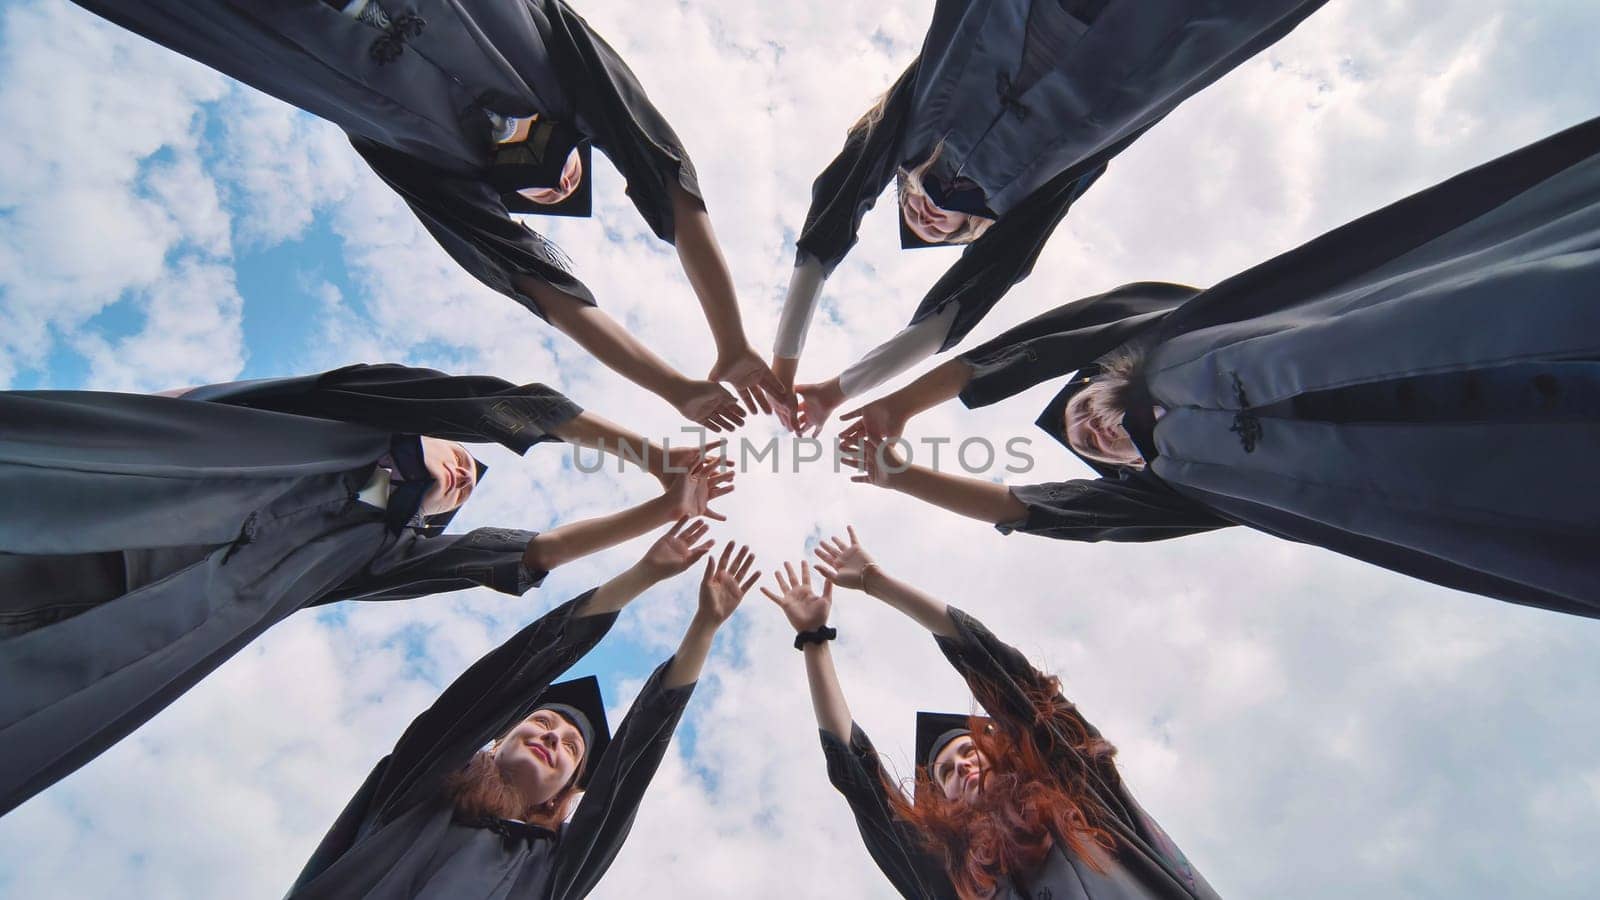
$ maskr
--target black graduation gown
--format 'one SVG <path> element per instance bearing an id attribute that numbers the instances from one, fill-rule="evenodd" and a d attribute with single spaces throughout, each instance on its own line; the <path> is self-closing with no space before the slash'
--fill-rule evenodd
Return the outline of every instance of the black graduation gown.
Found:
<path id="1" fill-rule="evenodd" d="M 667 662 L 651 675 L 601 758 L 594 762 L 589 785 L 571 819 L 554 832 L 514 821 L 459 823 L 440 788 L 445 778 L 465 765 L 478 750 L 538 707 L 540 692 L 605 635 L 616 619 L 616 613 L 577 618 L 573 613 L 591 591 L 549 612 L 469 668 L 404 733 L 392 752 L 378 763 L 326 835 L 287 896 L 299 899 L 459 898 L 463 900 L 577 900 L 593 891 L 626 839 L 639 804 L 663 756 L 694 687 L 665 688 L 662 684 Z"/>
<path id="2" fill-rule="evenodd" d="M 960 306 L 942 350 L 956 345 L 1012 286 L 1028 276 L 1043 246 L 1073 203 L 1103 171 L 1108 162 L 1180 103 L 1287 34 L 1326 0 L 1119 0 L 938 0 L 921 52 L 888 92 L 881 119 L 868 127 L 852 129 L 839 156 L 816 179 L 803 233 L 797 241 L 799 262 L 815 259 L 830 273 L 855 243 L 861 220 L 899 168 L 920 164 L 940 145 L 940 156 L 924 180 L 953 187 L 940 201 L 945 207 L 997 219 L 925 296 L 911 321 L 918 322 L 953 302 Z"/>
<path id="3" fill-rule="evenodd" d="M 515 286 L 514 275 L 531 276 L 591 305 L 594 299 L 553 245 L 509 215 L 504 199 L 488 182 L 496 159 L 489 113 L 520 117 L 538 114 L 572 126 L 610 158 L 627 181 L 629 195 L 655 234 L 670 243 L 675 233 L 670 188 L 675 183 L 699 198 L 697 176 L 682 144 L 617 53 L 561 0 L 376 0 L 392 21 L 422 24 L 386 31 L 349 17 L 318 0 L 281 3 L 75 0 L 111 21 L 341 127 L 374 170 L 401 195 L 440 244 L 474 277 L 543 316 L 535 301 Z"/>
<path id="4" fill-rule="evenodd" d="M 1086 861 L 1056 846 L 1036 872 L 1001 885 L 995 900 L 1132 900 L 1149 897 L 1164 900 L 1211 900 L 1218 896 L 1161 828 L 1134 800 L 1112 762 L 1085 759 L 1061 762 L 1062 770 L 1082 773 L 1092 794 L 1106 813 L 1106 827 L 1115 842 L 1115 852 L 1098 858 L 1103 872 L 1096 872 Z M 824 729 L 820 732 L 830 780 L 848 801 L 869 854 L 892 885 L 908 900 L 954 898 L 958 895 L 940 862 L 924 850 L 914 830 L 893 815 L 881 776 L 881 761 L 866 734 L 853 723 L 849 744 Z M 1056 745 L 1046 735 L 1036 733 L 1025 691 L 1046 680 L 1016 649 L 1000 641 L 976 619 L 951 606 L 958 634 L 951 638 L 935 637 L 940 649 L 974 689 L 980 681 L 999 685 L 1004 708 L 984 710 L 1006 730 L 1033 739 L 1047 751 Z M 1098 737 L 1098 731 L 1085 722 L 1088 733 Z"/>
<path id="5" fill-rule="evenodd" d="M 1002 526 L 1067 539 L 1151 540 L 1236 523 L 1325 548 L 1441 585 L 1498 599 L 1581 615 L 1600 616 L 1600 571 L 1593 552 L 1600 535 L 1600 494 L 1580 468 L 1600 450 L 1600 307 L 1593 299 L 1600 257 L 1600 120 L 1593 119 L 1348 224 L 1151 316 L 1135 338 L 1145 354 L 1126 426 L 1150 465 L 1138 475 L 1101 468 L 1102 479 L 1013 488 L 1030 511 L 1023 521 Z M 1084 340 L 1071 323 L 1106 298 L 1092 298 L 1057 310 L 1062 335 L 1006 334 L 968 356 L 976 375 L 961 397 L 970 407 L 989 403 L 1050 377 L 1080 369 L 1115 346 Z M 1058 439 L 1069 386 L 1038 422 Z M 1169 302 L 1185 290 L 1168 286 Z"/>
<path id="6" fill-rule="evenodd" d="M 347 599 L 392 600 L 481 586 L 518 596 L 543 580 L 521 562 L 533 531 L 493 528 L 436 537 L 386 524 L 384 511 L 355 499 L 398 429 L 503 444 L 519 452 L 551 436 L 547 432 L 579 410 L 540 384 L 520 389 L 494 378 L 462 378 L 398 366 L 355 366 L 317 376 L 200 389 L 217 394 L 211 402 L 143 395 L 68 391 L 0 392 L 0 685 L 0 814 L 9 810 L 93 758 L 147 720 L 273 624 L 303 607 Z M 232 405 L 226 394 L 348 417 L 341 421 Z M 414 398 L 393 392 L 417 385 Z"/>

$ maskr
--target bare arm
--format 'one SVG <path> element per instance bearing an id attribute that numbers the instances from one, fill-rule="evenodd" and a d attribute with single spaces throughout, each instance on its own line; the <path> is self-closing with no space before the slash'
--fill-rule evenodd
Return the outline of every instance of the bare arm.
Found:
<path id="1" fill-rule="evenodd" d="M 607 367 L 667 401 L 686 417 L 715 431 L 729 430 L 743 423 L 743 415 L 732 395 L 715 383 L 690 379 L 680 373 L 636 339 L 604 311 L 581 301 L 536 278 L 526 277 L 518 280 L 518 289 L 534 298 L 550 323 L 577 343 Z"/>
<path id="2" fill-rule="evenodd" d="M 710 550 L 712 541 L 698 543 L 708 530 L 706 523 L 698 520 L 692 522 L 685 518 L 677 521 L 672 528 L 655 541 L 643 557 L 631 567 L 606 582 L 590 594 L 574 614 L 579 617 L 598 615 L 618 612 L 651 586 L 686 570 Z"/>
<path id="3" fill-rule="evenodd" d="M 828 642 L 807 643 L 803 648 L 808 682 L 814 712 L 819 727 L 846 742 L 850 741 L 852 717 L 838 680 Z M 775 575 L 778 587 L 777 594 L 763 587 L 762 593 L 782 609 L 787 619 L 797 632 L 812 631 L 827 625 L 832 603 L 832 582 L 826 582 L 820 595 L 811 588 L 809 563 L 801 561 L 798 576 L 794 567 L 787 563 Z"/>
<path id="4" fill-rule="evenodd" d="M 848 441 L 868 437 L 884 440 L 901 436 L 910 419 L 940 404 L 958 396 L 972 378 L 973 368 L 961 358 L 955 357 L 935 367 L 897 391 L 841 415 L 841 421 L 858 420 L 841 433 L 841 438 Z"/>
<path id="5" fill-rule="evenodd" d="M 664 494 L 636 506 L 614 513 L 564 524 L 538 534 L 528 544 L 523 563 L 531 570 L 551 571 L 556 567 L 639 536 L 676 519 L 675 507 L 670 497 Z"/>
<path id="6" fill-rule="evenodd" d="M 716 347 L 717 357 L 710 374 L 710 379 L 734 383 L 751 411 L 771 412 L 773 402 L 786 408 L 791 405 L 790 395 L 779 382 L 746 337 L 732 277 L 702 202 L 675 181 L 670 187 L 675 225 L 674 244 L 683 270 L 700 302 Z"/>
<path id="7" fill-rule="evenodd" d="M 669 490 L 655 498 L 620 512 L 566 524 L 538 534 L 528 543 L 523 562 L 531 570 L 549 571 L 557 566 L 631 539 L 676 519 L 703 516 L 721 520 L 722 516 L 709 509 L 709 501 L 732 491 L 732 472 L 724 469 L 713 460 L 705 460 L 678 478 Z"/>
<path id="8" fill-rule="evenodd" d="M 941 472 L 925 467 L 906 464 L 893 445 L 868 438 L 852 440 L 842 436 L 841 443 L 847 452 L 839 458 L 846 464 L 861 470 L 862 474 L 851 477 L 853 482 L 870 483 L 889 488 L 967 517 L 997 525 L 1019 521 L 1027 515 L 1027 509 L 1011 492 L 1007 486 L 979 478 Z"/>
<path id="9" fill-rule="evenodd" d="M 628 429 L 590 412 L 586 411 L 550 431 L 553 435 L 570 444 L 611 454 L 621 460 L 636 463 L 666 486 L 676 477 L 684 473 L 695 463 L 726 443 L 721 440 L 708 442 L 703 445 L 676 447 L 669 450 Z"/>
<path id="10" fill-rule="evenodd" d="M 708 560 L 700 590 L 698 608 L 663 679 L 663 686 L 670 688 L 687 686 L 697 681 L 708 656 L 715 633 L 729 618 L 751 586 L 759 579 L 761 572 L 748 573 L 755 560 L 748 547 L 739 548 L 737 555 L 731 555 L 735 545 L 728 542 L 715 566 Z"/>
<path id="11" fill-rule="evenodd" d="M 886 574 L 861 545 L 853 529 L 848 527 L 848 543 L 841 536 L 821 541 L 815 551 L 820 561 L 819 570 L 830 584 L 861 590 L 908 616 L 937 636 L 952 637 L 957 633 L 946 603 Z"/>

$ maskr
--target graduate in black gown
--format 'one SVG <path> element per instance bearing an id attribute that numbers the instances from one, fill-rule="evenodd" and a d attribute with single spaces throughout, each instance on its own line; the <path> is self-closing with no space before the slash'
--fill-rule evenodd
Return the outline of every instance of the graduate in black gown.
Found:
<path id="1" fill-rule="evenodd" d="M 498 443 L 520 454 L 538 443 L 568 438 L 580 442 L 611 427 L 544 385 L 515 386 L 494 377 L 458 376 L 400 366 L 354 366 L 315 376 L 202 387 L 174 397 L 80 391 L 0 391 L 0 685 L 0 815 L 71 772 L 137 728 L 269 627 L 301 608 L 346 600 L 396 600 L 483 586 L 516 596 L 539 584 L 550 569 L 686 516 L 711 515 L 707 502 L 731 489 L 731 473 L 710 457 L 697 462 L 657 498 L 623 511 L 538 532 L 484 527 L 460 534 L 440 534 L 457 508 L 476 490 L 483 469 L 457 441 Z"/>
<path id="2" fill-rule="evenodd" d="M 74 0 L 115 23 L 341 127 L 376 173 L 401 195 L 442 247 L 469 273 L 565 332 L 604 364 L 665 399 L 689 418 L 714 430 L 728 429 L 743 419 L 739 402 L 715 381 L 734 383 L 752 411 L 789 400 L 745 336 L 732 280 L 710 225 L 693 164 L 678 138 L 620 56 L 562 0 L 361 0 L 252 4 L 171 0 Z M 556 247 L 510 214 L 589 215 L 592 171 L 587 164 L 591 146 L 606 154 L 627 181 L 628 194 L 656 236 L 674 245 L 712 330 L 718 356 L 707 381 L 683 376 L 605 315 Z"/>
<path id="3" fill-rule="evenodd" d="M 402 735 L 392 751 L 378 763 L 326 835 L 287 896 L 296 900 L 390 900 L 434 898 L 461 900 L 578 900 L 595 889 L 626 840 L 639 804 L 663 756 L 709 652 L 714 635 L 761 573 L 750 573 L 755 557 L 727 543 L 716 562 L 707 559 L 696 612 L 675 654 L 654 670 L 614 735 L 609 734 L 595 684 L 550 684 L 605 636 L 626 604 L 656 583 L 686 570 L 710 549 L 703 522 L 677 524 L 629 570 L 544 615 L 463 673 Z"/>
<path id="4" fill-rule="evenodd" d="M 1287 34 L 1326 0 L 1120 0 L 938 0 L 920 53 L 874 108 L 851 127 L 843 149 L 815 181 L 774 353 L 774 372 L 792 385 L 807 328 L 825 280 L 855 244 L 862 219 L 892 178 L 896 180 L 902 248 L 965 244 L 964 253 L 921 301 L 908 327 L 832 380 L 800 386 L 802 429 L 818 430 L 838 405 L 960 341 L 1013 285 L 1027 277 L 1049 237 L 1074 201 L 1103 173 L 1109 161 L 1182 102 Z"/>
<path id="5" fill-rule="evenodd" d="M 1600 616 L 1600 482 L 1584 472 L 1600 443 L 1600 118 L 1522 148 L 1349 224 L 1206 290 L 1161 283 L 1133 284 L 1044 313 L 867 407 L 841 438 L 866 479 L 1011 530 L 1070 540 L 1151 541 L 1239 524 L 1318 546 L 1438 584 L 1502 600 L 1585 616 Z M 975 408 L 1075 371 L 1037 423 L 1093 467 L 1101 477 L 1013 487 L 901 465 L 892 443 L 910 415 L 952 396 Z"/>
<path id="6" fill-rule="evenodd" d="M 1134 800 L 1113 761 L 1115 750 L 1061 693 L 1059 680 L 1035 669 L 1016 649 L 1000 641 L 976 619 L 887 574 L 863 549 L 851 528 L 849 537 L 823 541 L 816 550 L 825 584 L 820 595 L 812 589 L 808 563 L 777 572 L 778 591 L 761 590 L 781 608 L 798 633 L 830 779 L 849 804 L 868 853 L 900 895 L 911 900 L 962 898 L 1085 900 L 1206 900 L 1217 896 L 1163 830 Z M 865 591 L 929 630 L 952 665 L 965 677 L 986 716 L 919 713 L 913 794 L 909 800 L 887 772 L 867 735 L 852 719 L 827 645 L 837 634 L 828 624 L 834 585 Z"/>

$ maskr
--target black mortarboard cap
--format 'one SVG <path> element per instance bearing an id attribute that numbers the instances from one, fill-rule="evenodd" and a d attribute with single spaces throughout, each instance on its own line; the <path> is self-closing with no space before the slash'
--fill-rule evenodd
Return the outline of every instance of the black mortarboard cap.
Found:
<path id="1" fill-rule="evenodd" d="M 933 763 L 938 754 L 952 741 L 959 737 L 970 734 L 970 716 L 965 714 L 918 711 L 916 720 L 915 755 L 916 764 L 927 767 L 929 778 L 933 777 Z"/>
<path id="2" fill-rule="evenodd" d="M 585 746 L 584 767 L 577 784 L 580 789 L 586 788 L 592 775 L 611 740 L 611 736 L 598 680 L 594 675 L 550 685 L 539 696 L 534 709 L 551 709 L 570 721 L 583 736 Z"/>
<path id="3" fill-rule="evenodd" d="M 536 118 L 525 141 L 499 146 L 485 179 L 497 191 L 508 210 L 517 213 L 575 217 L 589 217 L 592 211 L 592 166 L 589 140 L 571 124 Z M 565 200 L 555 204 L 537 203 L 519 194 L 519 190 L 530 188 L 552 188 L 558 185 L 568 157 L 576 148 L 583 170 L 578 186 Z"/>

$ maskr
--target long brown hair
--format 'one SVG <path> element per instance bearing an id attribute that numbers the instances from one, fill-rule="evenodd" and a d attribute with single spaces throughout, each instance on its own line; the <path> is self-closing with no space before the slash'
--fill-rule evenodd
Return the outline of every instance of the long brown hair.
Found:
<path id="1" fill-rule="evenodd" d="M 1057 678 L 1040 675 L 1038 683 L 1025 689 L 1033 720 L 1012 723 L 973 715 L 969 721 L 973 741 L 989 762 L 978 798 L 971 804 L 947 799 L 925 765 L 917 765 L 912 803 L 886 774 L 882 776 L 893 813 L 913 827 L 927 852 L 939 859 L 961 899 L 976 900 L 993 896 L 1000 882 L 1038 867 L 1056 844 L 1098 871 L 1103 871 L 1102 855 L 1116 846 L 1104 825 L 1108 814 L 1090 786 L 1097 780 L 1115 784 L 1114 747 L 1095 733 L 1061 694 Z M 987 709 L 1004 709 L 1003 704 L 985 703 Z"/>
<path id="2" fill-rule="evenodd" d="M 546 804 L 530 804 L 502 777 L 491 750 L 477 752 L 464 768 L 447 777 L 444 783 L 445 794 L 452 800 L 456 821 L 469 822 L 486 819 L 515 819 L 554 830 L 563 821 L 570 802 L 580 793 L 577 784 L 587 760 L 583 760 L 570 781 Z"/>

